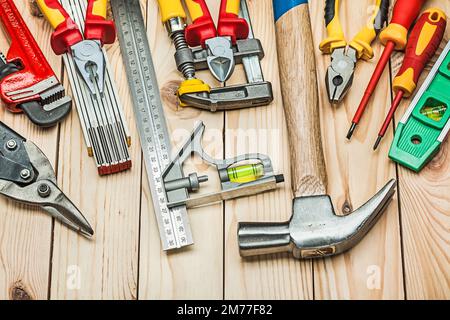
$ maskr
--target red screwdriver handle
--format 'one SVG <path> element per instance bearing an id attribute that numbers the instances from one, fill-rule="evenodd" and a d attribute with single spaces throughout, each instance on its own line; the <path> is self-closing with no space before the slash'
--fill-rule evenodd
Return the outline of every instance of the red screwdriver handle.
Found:
<path id="1" fill-rule="evenodd" d="M 235 44 L 237 40 L 247 39 L 249 35 L 249 26 L 246 20 L 239 17 L 240 5 L 240 0 L 221 0 L 220 14 L 218 24 L 218 32 L 219 36 L 227 37 L 231 38 L 233 44 Z"/>
<path id="2" fill-rule="evenodd" d="M 115 26 L 113 21 L 107 20 L 107 8 L 108 0 L 89 0 L 86 14 L 85 31 L 85 39 L 92 40 L 99 40 L 103 46 L 103 44 L 111 44 L 115 42 L 116 36 L 116 31 Z"/>
<path id="3" fill-rule="evenodd" d="M 380 41 L 385 45 L 391 41 L 395 43 L 395 50 L 402 50 L 406 47 L 408 35 L 408 31 L 411 27 L 414 22 L 419 15 L 422 7 L 426 0 L 397 0 L 393 9 L 393 15 L 390 23 L 386 29 L 380 33 Z"/>
<path id="4" fill-rule="evenodd" d="M 186 40 L 189 46 L 193 47 L 200 46 L 205 47 L 205 41 L 209 39 L 213 38 L 217 36 L 217 31 L 209 10 L 205 0 L 186 0 L 186 5 L 192 20 L 192 24 L 187 27 L 185 32 Z"/>
<path id="5" fill-rule="evenodd" d="M 396 93 L 400 90 L 404 92 L 404 97 L 408 97 L 412 95 L 416 88 L 418 80 L 426 65 L 435 54 L 443 38 L 447 23 L 445 13 L 439 9 L 433 8 L 424 12 L 417 22 L 413 29 L 409 38 L 405 56 L 403 64 L 393 82 L 393 88 Z"/>

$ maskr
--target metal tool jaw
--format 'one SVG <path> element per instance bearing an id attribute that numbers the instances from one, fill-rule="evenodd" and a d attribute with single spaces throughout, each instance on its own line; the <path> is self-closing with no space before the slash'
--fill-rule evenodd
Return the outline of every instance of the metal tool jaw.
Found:
<path id="1" fill-rule="evenodd" d="M 206 50 L 208 53 L 207 59 L 207 63 L 212 74 L 218 81 L 222 83 L 228 80 L 231 76 L 234 71 L 235 67 L 235 57 L 234 57 L 231 39 L 228 37 L 215 37 L 205 41 Z"/>
<path id="2" fill-rule="evenodd" d="M 295 198 L 293 204 L 293 214 L 290 221 L 283 223 L 240 223 L 238 229 L 238 237 L 240 253 L 243 257 L 265 254 L 270 254 L 282 252 L 292 252 L 293 256 L 298 259 L 318 258 L 340 254 L 354 247 L 369 231 L 375 224 L 382 214 L 395 193 L 396 180 L 391 180 L 369 201 L 351 214 L 344 216 L 337 216 L 329 196 L 315 196 Z"/>
<path id="3" fill-rule="evenodd" d="M 326 75 L 326 87 L 330 103 L 337 104 L 341 102 L 347 93 L 353 83 L 354 73 L 357 61 L 357 51 L 350 46 L 347 50 L 344 46 L 343 48 L 338 48 L 334 50 L 331 56 L 331 65 L 328 67 Z"/>
<path id="4" fill-rule="evenodd" d="M 54 217 L 73 229 L 88 237 L 92 236 L 94 232 L 86 219 L 76 207 L 58 187 L 54 171 L 48 159 L 38 147 L 33 143 L 26 140 L 4 124 L 0 122 L 0 194 L 15 201 L 28 205 L 40 207 Z"/>
<path id="5" fill-rule="evenodd" d="M 105 78 L 105 60 L 102 48 L 102 43 L 98 40 L 84 40 L 72 46 L 73 59 L 77 67 L 77 69 L 93 96 L 100 96 L 104 94 Z"/>
<path id="6" fill-rule="evenodd" d="M 72 99 L 65 95 L 65 90 L 57 78 L 12 0 L 0 0 L 0 18 L 5 29 L 9 36 L 11 44 L 6 58 L 0 52 L 0 97 L 10 111 L 14 113 L 24 112 L 34 124 L 43 127 L 50 127 L 55 125 L 67 116 L 72 106 Z"/>
<path id="7" fill-rule="evenodd" d="M 179 97 L 182 104 L 213 112 L 218 111 L 224 111 L 269 105 L 274 99 L 271 82 L 264 81 L 264 78 L 260 62 L 264 58 L 265 54 L 260 40 L 254 38 L 254 36 L 246 1 L 241 2 L 241 9 L 240 14 L 248 23 L 250 32 L 247 39 L 236 40 L 232 48 L 234 62 L 229 62 L 223 59 L 218 58 L 218 62 L 232 63 L 236 65 L 243 64 L 246 76 L 248 82 L 244 84 L 212 88 L 207 92 L 203 91 L 199 92 L 191 92 L 183 94 Z M 196 71 L 209 70 L 214 74 L 214 65 L 210 63 L 212 59 L 210 49 L 199 46 L 189 50 L 189 54 L 185 53 L 183 58 L 178 57 L 177 62 L 177 66 L 179 70 L 186 61 L 192 62 Z"/>
<path id="8" fill-rule="evenodd" d="M 201 143 L 205 128 L 204 123 L 200 122 L 195 127 L 193 133 L 171 162 L 163 172 L 164 187 L 166 191 L 169 208 L 181 206 L 185 205 L 189 208 L 256 194 L 276 189 L 278 184 L 284 181 L 283 175 L 275 175 L 270 158 L 268 156 L 260 154 L 248 154 L 229 159 L 221 160 L 214 159 L 204 151 Z M 210 165 L 216 167 L 221 183 L 221 191 L 197 196 L 190 196 L 190 193 L 199 191 L 201 183 L 209 181 L 207 176 L 198 176 L 195 172 L 186 177 L 178 170 L 191 155 L 196 154 L 204 161 Z M 249 172 L 260 171 L 249 179 L 244 178 L 245 182 L 241 182 L 233 179 L 233 172 L 237 173 L 233 168 L 242 163 L 252 163 Z M 260 170 L 255 169 L 256 164 Z"/>

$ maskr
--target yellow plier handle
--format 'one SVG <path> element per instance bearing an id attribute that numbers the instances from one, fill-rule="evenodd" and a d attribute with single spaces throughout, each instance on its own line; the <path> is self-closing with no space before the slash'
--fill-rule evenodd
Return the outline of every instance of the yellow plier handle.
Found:
<path id="1" fill-rule="evenodd" d="M 171 19 L 176 18 L 181 18 L 186 19 L 186 13 L 181 2 L 181 0 L 158 0 L 158 1 L 160 12 L 162 22 L 165 23 Z"/>
<path id="2" fill-rule="evenodd" d="M 340 0 L 326 0 L 325 11 L 325 21 L 327 32 L 327 38 L 323 40 L 320 44 L 320 50 L 325 54 L 330 54 L 337 48 L 347 47 L 347 44 L 340 20 L 339 16 L 339 12 Z"/>
<path id="3" fill-rule="evenodd" d="M 353 39 L 348 45 L 356 50 L 358 59 L 369 60 L 373 58 L 374 54 L 371 45 L 381 31 L 387 23 L 389 6 L 389 0 L 376 0 L 376 5 L 374 9 L 373 15 L 371 16 L 369 24 L 364 27 Z"/>
<path id="4" fill-rule="evenodd" d="M 389 6 L 389 0 L 376 0 L 373 13 L 368 24 L 364 26 L 348 45 L 356 50 L 358 59 L 362 58 L 363 59 L 368 60 L 372 58 L 374 54 L 371 45 L 377 36 L 381 31 L 387 22 Z M 330 54 L 337 48 L 341 48 L 347 45 L 339 17 L 339 10 L 340 0 L 327 0 L 325 8 L 325 18 L 328 37 L 320 43 L 320 49 L 323 53 Z"/>

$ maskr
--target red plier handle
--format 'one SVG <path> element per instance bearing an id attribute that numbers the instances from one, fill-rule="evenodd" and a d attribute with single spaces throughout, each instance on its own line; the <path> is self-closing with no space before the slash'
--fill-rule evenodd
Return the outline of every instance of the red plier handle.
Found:
<path id="1" fill-rule="evenodd" d="M 43 14 L 49 22 L 55 31 L 52 35 L 51 40 L 51 44 L 53 49 L 56 54 L 62 54 L 70 51 L 71 47 L 85 39 L 90 40 L 99 40 L 102 44 L 109 44 L 115 42 L 116 33 L 114 23 L 106 20 L 107 10 L 107 0 L 89 0 L 86 17 L 85 32 L 84 39 L 79 28 L 59 2 L 58 0 L 36 0 Z"/>
<path id="2" fill-rule="evenodd" d="M 247 39 L 249 33 L 249 27 L 247 22 L 245 19 L 239 18 L 240 4 L 240 0 L 222 0 L 221 3 L 217 30 L 205 0 L 185 0 L 190 15 L 193 23 L 186 28 L 186 40 L 191 47 L 202 45 L 204 48 L 206 40 L 213 38 L 217 36 L 224 37 L 230 37 L 234 45 L 238 39 Z"/>

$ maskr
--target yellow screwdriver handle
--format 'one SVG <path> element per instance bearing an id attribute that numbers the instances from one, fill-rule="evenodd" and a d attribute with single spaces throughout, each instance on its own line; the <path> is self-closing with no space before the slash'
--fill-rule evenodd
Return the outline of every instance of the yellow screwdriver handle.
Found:
<path id="1" fill-rule="evenodd" d="M 56 0 L 37 0 L 37 3 L 41 11 L 44 16 L 49 22 L 53 29 L 56 29 L 67 20 L 69 16 L 60 3 Z"/>
<path id="2" fill-rule="evenodd" d="M 165 23 L 171 19 L 176 18 L 181 18 L 186 19 L 186 13 L 182 5 L 181 0 L 158 0 L 162 22 Z"/>
<path id="3" fill-rule="evenodd" d="M 373 58 L 374 54 L 371 44 L 376 38 L 386 24 L 388 17 L 389 4 L 389 0 L 377 0 L 373 15 L 371 17 L 368 25 L 365 26 L 355 37 L 349 44 L 349 46 L 355 49 L 357 53 L 357 58 L 360 59 L 369 60 Z"/>
<path id="4" fill-rule="evenodd" d="M 321 51 L 325 54 L 329 54 L 333 52 L 337 48 L 346 47 L 347 44 L 340 20 L 339 15 L 339 10 L 340 0 L 327 0 L 325 7 L 325 20 L 327 32 L 327 38 L 321 42 L 319 47 Z"/>

